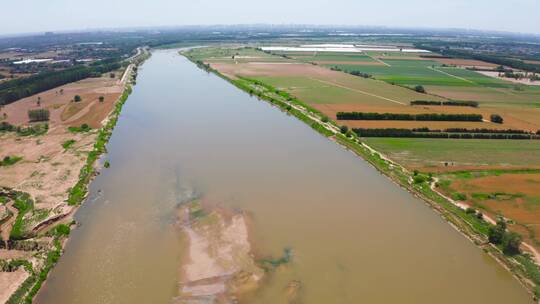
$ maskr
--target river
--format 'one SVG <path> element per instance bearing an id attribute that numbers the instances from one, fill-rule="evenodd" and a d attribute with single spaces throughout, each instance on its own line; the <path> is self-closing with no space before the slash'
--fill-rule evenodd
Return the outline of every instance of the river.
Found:
<path id="1" fill-rule="evenodd" d="M 255 98 L 251 97 L 215 75 L 204 72 L 174 51 L 157 51 L 140 69 L 137 83 L 125 106 L 109 143 L 107 158 L 112 164 L 91 183 L 89 197 L 75 216 L 81 226 L 73 231 L 65 252 L 36 299 L 37 303 L 57 304 L 96 303 L 170 303 L 177 292 L 184 244 L 175 225 L 178 204 L 196 192 L 213 204 L 246 211 L 252 219 L 252 236 L 257 252 L 280 257 L 284 248 L 291 248 L 294 256 L 291 264 L 267 276 L 252 303 L 285 303 L 284 288 L 291 279 L 301 281 L 303 303 L 532 303 L 531 298 L 513 277 L 491 258 L 455 230 L 420 200 L 397 186 L 367 163 L 316 132 L 298 120 Z"/>

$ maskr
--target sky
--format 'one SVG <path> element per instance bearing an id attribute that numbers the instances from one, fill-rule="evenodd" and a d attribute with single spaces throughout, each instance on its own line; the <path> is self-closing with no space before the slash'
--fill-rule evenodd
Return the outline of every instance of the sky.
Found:
<path id="1" fill-rule="evenodd" d="M 0 34 L 7 34 L 52 31 L 63 31 L 108 28 L 230 24 L 308 24 L 437 28 L 454 28 L 518 32 L 540 34 L 540 0 L 385 0 L 381 1 L 343 0 L 274 0 L 266 1 L 244 0 L 61 0 L 20 0 L 16 1 L 4 1 L 1 6 L 3 13 L 0 19 Z"/>

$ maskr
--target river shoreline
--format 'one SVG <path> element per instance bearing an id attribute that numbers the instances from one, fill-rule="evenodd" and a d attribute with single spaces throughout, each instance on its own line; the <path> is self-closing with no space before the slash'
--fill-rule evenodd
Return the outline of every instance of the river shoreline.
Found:
<path id="1" fill-rule="evenodd" d="M 46 219 L 34 226 L 33 233 L 37 236 L 28 240 L 39 243 L 44 232 L 53 236 L 44 250 L 39 251 L 41 255 L 47 256 L 46 260 L 43 265 L 33 270 L 21 284 L 11 292 L 6 303 L 18 303 L 32 301 L 47 282 L 47 277 L 59 259 L 70 239 L 69 232 L 66 234 L 57 232 L 56 226 L 61 224 L 68 228 L 76 224 L 73 218 L 75 214 L 87 197 L 89 185 L 99 173 L 102 168 L 102 158 L 106 151 L 105 147 L 119 118 L 122 108 L 130 94 L 135 81 L 136 74 L 134 70 L 144 62 L 150 55 L 148 50 L 139 48 L 136 55 L 129 59 L 129 63 L 125 70 L 119 83 L 123 85 L 123 90 L 118 99 L 113 102 L 112 109 L 102 122 L 97 134 L 90 137 L 92 148 L 84 159 L 84 165 L 80 171 L 79 178 L 70 190 L 61 213 Z M 6 189 L 18 193 L 16 189 Z M 33 259 L 32 263 L 40 263 Z"/>
<path id="2" fill-rule="evenodd" d="M 278 100 L 271 91 L 258 91 L 257 97 L 277 107 L 282 111 L 297 118 L 310 126 L 321 134 L 369 163 L 381 173 L 387 177 L 394 183 L 414 196 L 419 198 L 442 217 L 448 224 L 478 247 L 483 250 L 505 269 L 509 271 L 536 301 L 535 286 L 530 279 L 518 261 L 512 257 L 504 255 L 500 249 L 488 242 L 486 235 L 477 230 L 474 224 L 463 218 L 465 210 L 451 202 L 437 191 L 432 189 L 432 182 L 427 188 L 418 186 L 411 182 L 412 173 L 405 168 L 363 142 L 354 134 L 351 139 L 340 133 L 336 123 L 332 121 L 323 122 L 319 112 L 296 100 Z M 205 71 L 210 72 L 230 83 L 246 93 L 252 95 L 254 91 L 246 79 L 234 79 L 213 68 L 208 64 L 195 60 L 185 53 L 180 52 L 180 54 Z M 290 109 L 301 111 L 296 113 Z"/>

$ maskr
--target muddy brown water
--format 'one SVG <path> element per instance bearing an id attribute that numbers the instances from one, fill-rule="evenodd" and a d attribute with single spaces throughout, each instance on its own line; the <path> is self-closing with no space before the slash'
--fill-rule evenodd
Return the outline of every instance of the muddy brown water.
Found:
<path id="1" fill-rule="evenodd" d="M 125 106 L 108 146 L 110 166 L 91 183 L 89 199 L 75 216 L 82 225 L 74 231 L 64 254 L 36 299 L 36 303 L 170 303 L 177 291 L 183 244 L 174 225 L 177 205 L 195 193 L 203 196 L 207 202 L 221 206 L 246 210 L 253 218 L 253 234 L 257 252 L 280 257 L 284 248 L 292 248 L 294 257 L 292 263 L 268 276 L 250 303 L 285 303 L 286 285 L 293 280 L 301 281 L 303 303 L 532 303 L 531 298 L 513 277 L 492 259 L 456 231 L 421 201 L 397 186 L 364 161 L 314 131 L 308 126 L 265 103 L 247 95 L 217 76 L 204 72 L 174 51 L 157 51 L 140 69 L 138 83 Z"/>

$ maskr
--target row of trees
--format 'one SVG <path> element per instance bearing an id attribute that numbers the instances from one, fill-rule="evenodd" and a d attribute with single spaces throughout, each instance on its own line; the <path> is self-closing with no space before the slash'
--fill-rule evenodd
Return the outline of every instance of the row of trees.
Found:
<path id="1" fill-rule="evenodd" d="M 468 133 L 491 134 L 529 134 L 531 135 L 535 133 L 524 130 L 511 129 L 501 130 L 494 129 L 478 128 L 473 129 L 459 128 L 448 128 L 440 130 L 438 129 L 430 129 L 426 127 L 421 128 L 413 128 L 412 131 L 415 132 L 432 132 L 439 133 L 443 132 L 450 133 Z"/>
<path id="2" fill-rule="evenodd" d="M 437 113 L 419 114 L 390 113 L 358 112 L 338 112 L 336 116 L 338 120 L 386 120 L 427 121 L 471 121 L 482 122 L 483 116 L 479 114 L 441 114 Z"/>
<path id="3" fill-rule="evenodd" d="M 34 124 L 26 127 L 16 126 L 12 125 L 7 122 L 0 122 L 0 132 L 17 132 L 18 135 L 23 136 L 38 135 L 45 134 L 48 130 L 48 124 L 44 123 L 45 124 Z"/>
<path id="4" fill-rule="evenodd" d="M 356 128 L 352 130 L 360 137 L 391 137 L 414 138 L 434 138 L 457 139 L 502 139 L 525 140 L 540 139 L 540 135 L 528 134 L 522 134 L 478 133 L 462 133 L 440 132 L 419 132 L 410 129 L 394 128 L 378 128 L 372 129 L 360 128 Z"/>
<path id="5" fill-rule="evenodd" d="M 350 74 L 356 76 L 366 78 L 373 78 L 373 75 L 356 70 L 344 71 L 340 68 L 337 66 L 332 66 L 330 69 L 334 71 L 342 71 Z"/>
<path id="6" fill-rule="evenodd" d="M 444 106 L 465 106 L 477 108 L 479 105 L 479 103 L 475 101 L 432 101 L 420 100 L 416 100 L 409 103 L 412 105 L 423 105 Z"/>
<path id="7" fill-rule="evenodd" d="M 540 65 L 536 64 L 527 63 L 523 61 L 518 59 L 514 59 L 495 55 L 476 53 L 468 52 L 470 51 L 452 49 L 441 47 L 434 47 L 429 45 L 421 44 L 417 44 L 416 47 L 428 50 L 436 53 L 440 53 L 447 56 L 452 57 L 473 59 L 492 63 L 504 66 L 508 66 L 516 69 L 523 70 L 536 73 L 540 73 Z"/>
<path id="8" fill-rule="evenodd" d="M 50 116 L 50 113 L 48 109 L 31 109 L 33 110 L 28 110 L 28 116 L 30 121 L 33 122 L 44 121 L 48 121 Z"/>
<path id="9" fill-rule="evenodd" d="M 0 84 L 0 105 L 8 104 L 20 99 L 69 83 L 84 79 L 90 77 L 98 77 L 107 72 L 118 69 L 122 66 L 118 63 L 109 63 L 95 66 L 79 66 L 60 71 L 45 72 L 25 78 L 16 79 L 4 82 Z"/>

